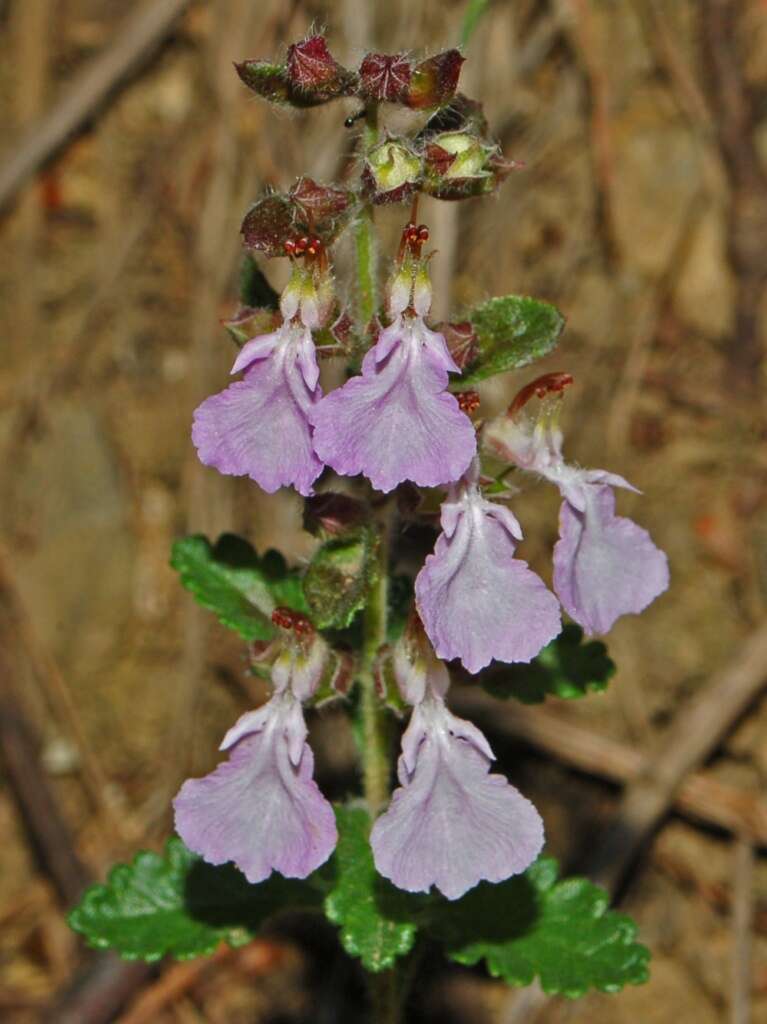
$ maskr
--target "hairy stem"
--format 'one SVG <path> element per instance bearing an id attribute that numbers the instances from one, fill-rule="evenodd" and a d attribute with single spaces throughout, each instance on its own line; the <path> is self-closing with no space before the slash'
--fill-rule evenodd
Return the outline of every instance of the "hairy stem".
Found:
<path id="1" fill-rule="evenodd" d="M 375 660 L 379 649 L 386 641 L 387 629 L 389 523 L 385 520 L 381 525 L 378 555 L 378 576 L 372 588 L 364 613 L 364 640 L 360 678 L 361 692 L 360 710 L 362 719 L 364 744 L 363 759 L 363 772 L 364 792 L 371 814 L 375 815 L 387 801 L 389 795 L 390 761 L 390 740 L 388 715 L 376 692 L 374 673 Z"/>
<path id="2" fill-rule="evenodd" d="M 366 203 L 363 207 L 355 226 L 356 272 L 356 321 L 361 337 L 378 310 L 377 252 L 373 216 L 373 208 L 371 203 Z M 367 110 L 361 142 L 363 157 L 375 144 L 378 138 L 378 113 L 376 103 L 371 103 Z"/>

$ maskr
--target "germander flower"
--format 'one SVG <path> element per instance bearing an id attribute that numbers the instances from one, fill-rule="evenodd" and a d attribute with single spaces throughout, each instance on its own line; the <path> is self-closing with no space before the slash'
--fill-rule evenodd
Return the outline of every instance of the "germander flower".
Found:
<path id="1" fill-rule="evenodd" d="M 535 807 L 500 775 L 488 774 L 494 755 L 485 737 L 476 726 L 451 714 L 444 699 L 450 681 L 445 665 L 436 659 L 424 638 L 415 653 L 406 651 L 407 634 L 394 651 L 394 670 L 403 698 L 415 707 L 402 740 L 402 751 L 398 764 L 399 785 L 386 812 L 377 819 L 370 834 L 376 869 L 400 888 L 412 892 L 428 891 L 433 884 L 449 899 L 455 900 L 481 881 L 499 882 L 526 869 L 537 858 L 544 841 L 543 823 Z"/>
<path id="2" fill-rule="evenodd" d="M 443 335 L 429 329 L 423 319 L 431 304 L 431 290 L 424 265 L 406 260 L 392 284 L 388 310 L 394 321 L 380 333 L 376 345 L 364 356 L 362 372 L 321 400 L 309 413 L 314 429 L 314 447 L 319 458 L 341 475 L 366 474 L 375 488 L 386 493 L 407 479 L 421 486 L 435 486 L 457 479 L 465 471 L 477 448 L 473 425 L 447 390 L 449 371 L 460 372 L 449 352 Z"/>
<path id="3" fill-rule="evenodd" d="M 327 664 L 327 648 L 321 637 L 296 630 L 298 636 L 279 653 L 272 669 L 273 697 L 261 708 L 244 714 L 225 736 L 220 749 L 230 751 L 229 758 L 205 778 L 186 780 L 174 801 L 176 830 L 188 847 L 216 866 L 232 860 L 252 884 L 265 880 L 274 869 L 285 876 L 304 878 L 327 860 L 336 845 L 337 835 L 334 811 L 313 780 L 313 755 L 306 741 L 307 731 L 300 703 L 314 694 Z"/>
<path id="4" fill-rule="evenodd" d="M 415 587 L 417 605 L 427 633 L 438 655 L 446 659 L 459 658 L 470 673 L 476 673 L 494 659 L 509 662 L 528 662 L 561 631 L 558 601 L 526 563 L 514 557 L 516 543 L 522 539 L 521 529 L 515 516 L 502 505 L 484 499 L 478 486 L 478 467 L 476 459 L 467 476 L 452 488 L 441 509 L 442 533 L 416 580 Z"/>
<path id="5" fill-rule="evenodd" d="M 562 495 L 559 524 L 560 537 L 554 549 L 554 588 L 568 614 L 589 634 L 607 633 L 621 615 L 640 612 L 669 587 L 668 557 L 653 543 L 649 533 L 630 519 L 615 515 L 614 487 L 638 491 L 622 477 L 602 470 L 588 470 L 566 463 L 562 455 L 562 434 L 552 407 L 544 406 L 537 422 L 518 413 L 519 401 L 514 402 L 508 415 L 499 417 L 485 428 L 484 438 L 489 447 L 504 458 L 554 483 Z M 533 382 L 522 394 L 529 391 L 538 382 Z M 546 390 L 545 377 L 541 389 Z"/>
<path id="6" fill-rule="evenodd" d="M 313 483 L 324 468 L 313 449 L 309 413 L 322 394 L 318 383 L 319 373 L 311 331 L 320 324 L 319 303 L 310 278 L 296 272 L 281 299 L 283 323 L 275 332 L 253 338 L 243 346 L 232 368 L 232 373 L 244 372 L 243 379 L 207 399 L 195 410 L 192 437 L 201 461 L 225 474 L 250 477 L 269 494 L 286 485 L 293 485 L 301 495 L 311 495 Z"/>

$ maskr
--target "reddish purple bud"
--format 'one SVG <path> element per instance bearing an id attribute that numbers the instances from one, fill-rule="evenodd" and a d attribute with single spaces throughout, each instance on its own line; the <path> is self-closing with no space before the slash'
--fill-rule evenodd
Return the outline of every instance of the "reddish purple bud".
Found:
<path id="1" fill-rule="evenodd" d="M 413 70 L 405 101 L 411 109 L 425 109 L 444 105 L 454 95 L 464 58 L 456 48 L 438 54 L 419 63 Z"/>
<path id="2" fill-rule="evenodd" d="M 319 34 L 289 46 L 287 58 L 287 73 L 290 84 L 298 93 L 312 97 L 313 102 L 323 102 L 348 92 L 357 77 L 338 64 L 329 52 L 325 38 Z"/>
<path id="3" fill-rule="evenodd" d="M 259 251 L 270 257 L 285 255 L 284 244 L 295 232 L 294 204 L 284 195 L 274 194 L 266 196 L 254 204 L 248 212 L 242 224 L 241 231 L 245 245 L 248 249 Z"/>
<path id="4" fill-rule="evenodd" d="M 397 102 L 404 102 L 411 81 L 412 67 L 409 61 L 401 54 L 391 55 L 370 53 L 365 56 L 359 69 L 360 81 L 360 91 L 363 96 L 380 101 Z"/>
<path id="5" fill-rule="evenodd" d="M 248 212 L 240 229 L 247 249 L 263 252 L 267 257 L 317 255 L 316 250 L 331 245 L 345 225 L 352 208 L 353 194 L 347 190 L 320 185 L 308 177 L 299 178 L 288 194 L 270 194 L 257 201 Z"/>
<path id="6" fill-rule="evenodd" d="M 290 189 L 289 196 L 297 207 L 308 224 L 316 225 L 339 216 L 347 210 L 352 201 L 352 193 L 347 190 L 319 184 L 309 177 L 303 175 Z"/>

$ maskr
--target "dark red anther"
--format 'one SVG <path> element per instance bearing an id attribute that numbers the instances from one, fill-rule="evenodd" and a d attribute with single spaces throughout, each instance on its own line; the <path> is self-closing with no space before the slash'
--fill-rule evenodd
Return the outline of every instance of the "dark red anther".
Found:
<path id="1" fill-rule="evenodd" d="M 512 418 L 534 397 L 541 399 L 550 394 L 561 394 L 573 381 L 572 375 L 562 372 L 555 372 L 540 376 L 521 389 L 509 407 L 506 415 Z"/>
<path id="2" fill-rule="evenodd" d="M 286 254 L 291 257 L 295 256 L 296 252 L 296 242 L 291 239 L 287 239 L 283 244 L 284 249 Z"/>
<path id="3" fill-rule="evenodd" d="M 314 634 L 314 627 L 307 617 L 299 613 L 295 612 L 293 614 L 293 628 L 297 636 L 308 636 Z"/>
<path id="4" fill-rule="evenodd" d="M 421 251 L 423 244 L 429 239 L 429 230 L 427 226 L 423 224 L 417 226 L 412 219 L 404 227 L 401 239 L 399 251 L 399 257 L 401 261 L 407 249 L 417 260 L 421 255 Z"/>
<path id="5" fill-rule="evenodd" d="M 459 392 L 455 394 L 459 407 L 465 414 L 470 415 L 474 413 L 480 406 L 480 397 L 477 391 L 471 390 Z"/>
<path id="6" fill-rule="evenodd" d="M 290 609 L 285 607 L 276 607 L 272 613 L 271 618 L 273 624 L 281 628 L 289 630 L 293 628 L 294 616 L 295 613 Z"/>
<path id="7" fill-rule="evenodd" d="M 306 251 L 309 244 L 309 238 L 306 236 L 302 236 L 297 239 L 295 244 L 296 246 L 295 254 L 298 256 L 303 256 Z"/>
<path id="8" fill-rule="evenodd" d="M 302 614 L 284 606 L 280 606 L 273 611 L 271 617 L 273 624 L 281 628 L 294 631 L 298 637 L 314 634 L 314 628 L 308 618 Z"/>
<path id="9" fill-rule="evenodd" d="M 309 238 L 306 250 L 307 255 L 314 256 L 318 255 L 321 251 L 323 247 L 320 238 L 314 237 L 310 239 Z"/>

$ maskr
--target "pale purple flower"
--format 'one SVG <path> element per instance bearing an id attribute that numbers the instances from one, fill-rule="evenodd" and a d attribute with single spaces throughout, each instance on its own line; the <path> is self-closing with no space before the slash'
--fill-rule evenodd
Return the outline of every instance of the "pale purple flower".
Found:
<path id="1" fill-rule="evenodd" d="M 526 869 L 537 858 L 544 841 L 543 823 L 535 807 L 501 776 L 488 773 L 494 756 L 485 737 L 476 726 L 451 714 L 443 701 L 450 681 L 446 667 L 429 651 L 403 672 L 395 652 L 395 671 L 404 700 L 415 705 L 408 728 L 404 733 L 398 767 L 399 788 L 394 792 L 389 808 L 376 821 L 370 835 L 376 869 L 400 888 L 412 892 L 425 892 L 435 885 L 448 899 L 455 900 L 483 880 L 499 882 Z"/>
<path id="2" fill-rule="evenodd" d="M 293 485 L 302 496 L 312 494 L 312 485 L 323 469 L 313 447 L 308 415 L 322 393 L 318 383 L 319 373 L 310 330 L 301 324 L 284 323 L 276 332 L 249 340 L 242 348 L 232 368 L 232 374 L 245 370 L 244 378 L 205 400 L 195 411 L 192 438 L 201 461 L 225 474 L 249 477 L 271 494 L 282 486 Z"/>
<path id="3" fill-rule="evenodd" d="M 648 532 L 629 519 L 615 514 L 615 495 L 610 485 L 590 481 L 584 485 L 579 495 L 570 487 L 571 497 L 563 502 L 560 512 L 560 538 L 554 548 L 554 587 L 566 611 L 589 634 L 606 634 L 621 615 L 640 612 L 669 586 L 669 570 L 666 556 L 653 542 Z"/>
<path id="4" fill-rule="evenodd" d="M 309 416 L 314 428 L 314 446 L 319 458 L 341 475 L 366 474 L 375 488 L 386 493 L 407 479 L 421 486 L 434 486 L 457 479 L 469 465 L 477 446 L 472 422 L 460 409 L 456 398 L 447 391 L 448 371 L 458 371 L 442 335 L 429 329 L 420 316 L 399 316 L 379 335 L 376 345 L 364 356 L 362 372 L 318 402 Z"/>
<path id="5" fill-rule="evenodd" d="M 550 418 L 534 423 L 526 418 L 500 417 L 486 428 L 485 441 L 496 452 L 524 469 L 542 476 L 557 486 L 563 498 L 559 520 L 560 538 L 554 548 L 554 588 L 568 614 L 589 634 L 607 633 L 621 615 L 640 612 L 668 588 L 669 572 L 667 557 L 652 541 L 648 532 L 629 519 L 615 515 L 615 486 L 637 492 L 623 477 L 600 470 L 587 470 L 566 463 L 562 455 L 562 434 Z"/>
<path id="6" fill-rule="evenodd" d="M 559 603 L 543 582 L 524 562 L 514 557 L 516 545 L 523 537 L 518 521 L 507 507 L 484 499 L 476 484 L 476 465 L 468 477 L 452 488 L 441 510 L 442 533 L 416 579 L 415 588 L 417 606 L 426 631 L 439 657 L 447 659 L 459 658 L 470 673 L 476 673 L 494 659 L 507 662 L 528 662 L 561 631 Z"/>
<path id="7" fill-rule="evenodd" d="M 304 878 L 327 860 L 336 845 L 337 835 L 334 811 L 313 780 L 313 755 L 306 741 L 307 731 L 300 703 L 315 691 L 325 666 L 324 642 L 318 639 L 305 651 L 294 645 L 280 653 L 271 673 L 276 693 L 262 708 L 244 714 L 225 736 L 220 749 L 230 751 L 229 758 L 205 778 L 186 780 L 174 801 L 176 830 L 188 847 L 213 865 L 233 861 L 251 883 L 263 881 L 275 870 L 287 877 Z"/>

